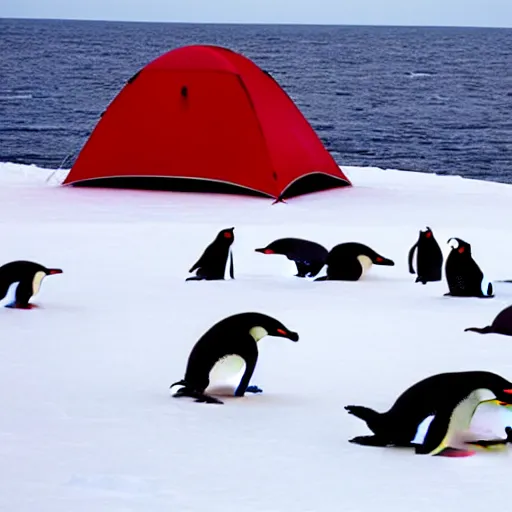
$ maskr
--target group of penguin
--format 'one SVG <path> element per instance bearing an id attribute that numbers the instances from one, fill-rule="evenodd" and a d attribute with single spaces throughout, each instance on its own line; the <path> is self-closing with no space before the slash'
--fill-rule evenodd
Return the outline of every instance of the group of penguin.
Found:
<path id="1" fill-rule="evenodd" d="M 338 244 L 329 251 L 319 243 L 297 238 L 282 238 L 273 241 L 265 247 L 255 249 L 256 252 L 268 255 L 282 255 L 294 262 L 297 270 L 296 276 L 302 278 L 316 278 L 315 281 L 339 280 L 344 281 L 358 281 L 373 265 L 394 266 L 394 261 L 379 254 L 371 248 L 361 243 L 349 242 Z M 472 257 L 470 244 L 459 238 L 450 238 L 448 244 L 455 242 L 446 262 L 445 271 L 449 291 L 446 295 L 462 297 L 493 297 L 492 283 L 484 284 L 484 274 Z M 215 238 L 206 248 L 196 263 L 190 268 L 189 273 L 196 271 L 195 275 L 185 280 L 224 280 L 228 276 L 234 280 L 234 265 L 231 247 L 234 241 L 234 227 L 220 231 Z M 442 280 L 443 253 L 431 229 L 420 230 L 418 241 L 411 247 L 408 257 L 409 272 L 417 275 L 416 282 L 424 283 Z M 413 261 L 416 252 L 417 271 L 414 270 Z M 316 277 L 325 267 L 326 276 Z"/>
<path id="2" fill-rule="evenodd" d="M 512 427 L 505 428 L 505 438 L 483 439 L 467 437 L 471 420 L 478 406 L 486 402 L 512 408 L 512 382 L 491 372 L 481 371 L 464 371 L 434 375 L 414 384 L 401 395 L 387 412 L 379 413 L 369 408 L 357 405 L 346 405 L 347 412 L 365 422 L 374 435 L 354 437 L 350 442 L 361 445 L 382 447 L 393 446 L 414 448 L 416 453 L 449 456 L 463 456 L 475 454 L 475 450 L 502 447 L 512 442 Z M 256 312 L 246 312 L 224 318 L 203 334 L 193 347 L 187 362 L 184 378 L 172 384 L 170 388 L 179 387 L 173 397 L 189 397 L 198 402 L 222 404 L 220 399 L 205 393 L 213 381 L 221 379 L 236 379 L 235 396 L 240 397 L 248 393 L 262 393 L 261 388 L 250 383 L 258 360 L 258 341 L 267 336 L 286 338 L 294 342 L 299 341 L 299 334 L 269 315 Z M 318 281 L 333 280 L 357 281 L 373 265 L 394 265 L 393 261 L 382 256 L 364 244 L 352 242 L 339 244 L 329 251 L 316 242 L 294 238 L 285 238 L 274 241 L 265 247 L 254 249 L 258 253 L 283 255 L 296 264 L 298 277 L 316 277 L 325 266 L 327 275 L 314 279 Z M 482 287 L 484 275 L 472 257 L 470 244 L 458 238 L 452 238 L 447 243 L 456 242 L 446 261 L 445 271 L 449 289 L 447 296 L 493 298 L 492 284 Z M 62 269 L 48 268 L 32 261 L 13 261 L 0 267 L 0 302 L 12 288 L 15 296 L 5 307 L 24 309 L 31 309 L 30 298 L 38 293 L 43 279 L 49 275 L 62 274 Z M 234 267 L 231 249 L 234 239 L 234 228 L 221 230 L 189 271 L 196 275 L 185 280 L 223 280 L 227 273 L 234 279 Z M 425 283 L 442 280 L 443 255 L 431 229 L 420 231 L 418 240 L 411 248 L 408 256 L 409 272 L 417 275 L 416 282 Z M 482 328 L 472 327 L 464 330 L 486 334 L 491 332 L 512 335 L 512 305 L 501 312 L 490 326 Z M 427 422 L 428 431 L 422 441 L 417 440 L 418 430 Z M 416 251 L 416 272 L 412 263 Z M 484 400 L 485 393 L 491 396 Z"/>

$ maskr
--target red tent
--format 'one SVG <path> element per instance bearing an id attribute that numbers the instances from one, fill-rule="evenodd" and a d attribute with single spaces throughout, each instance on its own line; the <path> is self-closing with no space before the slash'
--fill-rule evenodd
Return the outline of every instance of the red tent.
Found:
<path id="1" fill-rule="evenodd" d="M 170 51 L 151 62 L 130 79 L 106 110 L 79 154 L 64 184 L 181 190 L 232 191 L 262 194 L 277 198 L 284 198 L 319 190 L 351 185 L 302 114 L 274 79 L 248 59 L 230 50 L 213 46 L 189 46 Z"/>

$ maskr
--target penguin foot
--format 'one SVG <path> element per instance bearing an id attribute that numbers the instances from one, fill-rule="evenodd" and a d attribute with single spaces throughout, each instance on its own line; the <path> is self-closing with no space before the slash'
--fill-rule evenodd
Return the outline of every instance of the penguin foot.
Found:
<path id="1" fill-rule="evenodd" d="M 262 393 L 263 391 L 262 389 L 255 385 L 252 385 L 247 387 L 246 392 L 253 393 Z"/>
<path id="2" fill-rule="evenodd" d="M 376 436 L 358 436 L 349 440 L 350 443 L 366 446 L 383 447 L 390 445 L 388 441 L 383 439 Z"/>
<path id="3" fill-rule="evenodd" d="M 33 309 L 38 307 L 38 306 L 28 303 L 30 304 L 21 304 L 14 302 L 13 302 L 6 305 L 5 306 L 5 307 L 13 309 L 21 309 L 28 310 Z"/>
<path id="4" fill-rule="evenodd" d="M 184 387 L 179 389 L 179 390 L 172 396 L 176 398 L 185 397 L 194 398 L 195 402 L 202 403 L 223 404 L 223 402 L 214 397 L 196 391 L 189 388 Z"/>
<path id="5" fill-rule="evenodd" d="M 512 444 L 512 427 L 508 426 L 505 428 L 505 432 L 507 436 L 507 442 Z"/>

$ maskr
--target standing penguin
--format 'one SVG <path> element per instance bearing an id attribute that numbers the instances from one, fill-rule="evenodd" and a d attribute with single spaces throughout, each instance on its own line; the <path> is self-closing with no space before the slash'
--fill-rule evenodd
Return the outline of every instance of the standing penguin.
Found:
<path id="1" fill-rule="evenodd" d="M 413 385 L 400 395 L 390 409 L 383 414 L 366 407 L 351 405 L 344 407 L 349 413 L 363 420 L 374 435 L 354 437 L 350 442 L 362 445 L 383 447 L 387 446 L 414 447 L 417 454 L 450 455 L 450 443 L 459 435 L 469 429 L 472 417 L 478 405 L 483 402 L 484 394 L 489 392 L 495 401 L 504 405 L 512 405 L 512 383 L 497 374 L 485 371 L 465 371 L 438 374 L 424 379 Z M 421 424 L 430 417 L 432 419 L 422 443 L 418 444 L 415 440 Z"/>
<path id="2" fill-rule="evenodd" d="M 412 247 L 409 252 L 408 258 L 409 270 L 411 274 L 415 274 L 413 263 L 414 252 L 417 248 L 416 264 L 417 270 L 417 277 L 415 282 L 420 282 L 425 285 L 427 282 L 440 281 L 442 277 L 443 254 L 439 245 L 435 239 L 431 229 L 427 226 L 426 231 L 420 231 L 418 241 Z"/>
<path id="3" fill-rule="evenodd" d="M 327 249 L 318 243 L 297 238 L 282 238 L 274 241 L 264 248 L 258 248 L 254 251 L 265 254 L 272 254 L 285 255 L 289 260 L 294 261 L 297 268 L 297 277 L 313 277 L 318 274 L 325 264 L 328 253 Z"/>
<path id="4" fill-rule="evenodd" d="M 364 244 L 353 242 L 338 244 L 330 250 L 326 259 L 327 269 L 326 276 L 319 277 L 314 281 L 338 280 L 353 281 L 357 281 L 373 265 L 395 266 L 393 261 L 378 254 L 372 249 Z"/>
<path id="5" fill-rule="evenodd" d="M 18 283 L 16 288 L 14 301 L 5 307 L 23 309 L 31 309 L 33 306 L 29 302 L 32 297 L 38 293 L 43 279 L 48 275 L 62 274 L 62 270 L 55 268 L 48 268 L 35 262 L 19 260 L 8 263 L 0 267 L 0 300 L 5 298 L 10 288 L 14 283 Z"/>
<path id="6" fill-rule="evenodd" d="M 195 276 L 187 278 L 186 281 L 197 280 L 221 280 L 225 279 L 227 269 L 228 257 L 230 261 L 229 270 L 230 279 L 234 279 L 234 268 L 231 247 L 234 241 L 234 227 L 222 230 L 217 235 L 214 241 L 207 246 L 199 260 L 190 268 L 189 272 L 197 271 Z"/>
<path id="7" fill-rule="evenodd" d="M 446 296 L 467 297 L 490 298 L 494 297 L 492 283 L 489 282 L 486 287 L 483 284 L 484 274 L 472 257 L 470 244 L 458 238 L 449 238 L 448 245 L 453 239 L 456 243 L 448 256 L 445 267 L 445 272 L 449 290 Z"/>
<path id="8" fill-rule="evenodd" d="M 486 326 L 482 328 L 475 327 L 471 327 L 464 329 L 464 332 L 476 332 L 482 334 L 493 333 L 505 335 L 512 336 L 512 306 L 509 306 L 501 311 L 494 319 L 491 325 Z"/>
<path id="9" fill-rule="evenodd" d="M 184 379 L 174 383 L 170 387 L 178 385 L 183 386 L 174 394 L 175 398 L 184 396 L 195 398 L 197 402 L 222 403 L 221 401 L 204 393 L 210 384 L 211 380 L 234 378 L 238 379 L 238 375 L 243 372 L 235 391 L 235 396 L 240 397 L 247 392 L 257 393 L 262 391 L 256 386 L 248 386 L 258 359 L 258 351 L 257 342 L 265 336 L 285 337 L 297 343 L 299 338 L 298 334 L 290 330 L 277 320 L 267 315 L 254 312 L 234 314 L 220 321 L 208 330 L 197 342 L 190 353 Z"/>

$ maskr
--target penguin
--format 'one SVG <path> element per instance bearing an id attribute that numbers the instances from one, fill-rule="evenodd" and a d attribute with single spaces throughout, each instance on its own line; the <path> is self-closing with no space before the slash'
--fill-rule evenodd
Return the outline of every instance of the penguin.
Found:
<path id="1" fill-rule="evenodd" d="M 178 385 L 182 386 L 173 396 L 195 398 L 199 402 L 222 404 L 223 402 L 216 398 L 205 394 L 206 390 L 212 381 L 216 380 L 221 376 L 225 378 L 232 377 L 238 379 L 238 374 L 242 373 L 234 394 L 237 397 L 242 397 L 246 392 L 259 393 L 263 391 L 256 386 L 248 386 L 258 359 L 258 351 L 257 342 L 267 335 L 277 337 L 287 338 L 294 342 L 299 340 L 299 334 L 290 330 L 277 320 L 265 314 L 254 312 L 246 312 L 227 317 L 214 325 L 198 340 L 190 353 L 185 373 L 184 379 L 172 384 L 170 388 Z"/>
<path id="2" fill-rule="evenodd" d="M 62 274 L 63 270 L 56 268 L 48 268 L 40 264 L 30 261 L 19 260 L 5 264 L 0 267 L 0 300 L 4 299 L 13 284 L 18 283 L 15 292 L 15 300 L 4 307 L 23 309 L 30 309 L 35 306 L 29 303 L 30 299 L 38 293 L 43 279 L 48 275 Z"/>
<path id="3" fill-rule="evenodd" d="M 482 334 L 494 333 L 503 335 L 512 336 L 512 306 L 509 306 L 501 311 L 495 318 L 491 325 L 486 326 L 482 328 L 475 327 L 471 327 L 464 329 L 464 332 L 476 332 Z"/>
<path id="4" fill-rule="evenodd" d="M 224 229 L 219 232 L 213 242 L 208 245 L 201 256 L 195 264 L 190 268 L 189 273 L 196 270 L 196 275 L 192 277 L 187 278 L 186 281 L 197 280 L 224 280 L 226 277 L 228 257 L 230 261 L 229 270 L 229 276 L 234 280 L 234 268 L 231 247 L 234 241 L 234 227 L 230 228 Z"/>
<path id="5" fill-rule="evenodd" d="M 413 385 L 400 395 L 390 409 L 382 414 L 369 408 L 350 404 L 344 408 L 351 414 L 363 420 L 374 435 L 354 437 L 349 442 L 362 445 L 384 447 L 388 446 L 413 447 L 417 454 L 452 455 L 450 443 L 459 433 L 468 430 L 473 415 L 485 392 L 492 395 L 493 399 L 504 405 L 512 405 L 512 383 L 497 374 L 486 371 L 464 371 L 437 374 L 426 378 Z M 421 444 L 414 441 L 421 423 L 432 416 L 431 421 L 424 439 Z"/>
<path id="6" fill-rule="evenodd" d="M 416 258 L 417 276 L 415 283 L 420 282 L 425 285 L 428 282 L 441 281 L 442 277 L 443 254 L 439 245 L 435 239 L 432 230 L 427 226 L 425 231 L 420 230 L 418 240 L 411 248 L 408 255 L 409 273 L 416 274 L 413 265 L 414 252 L 417 248 Z"/>
<path id="7" fill-rule="evenodd" d="M 318 243 L 307 240 L 296 238 L 282 238 L 274 241 L 265 247 L 255 249 L 255 252 L 266 254 L 274 254 L 283 255 L 295 263 L 297 270 L 296 278 L 315 277 L 320 271 L 324 267 L 328 253 L 327 249 Z"/>
<path id="8" fill-rule="evenodd" d="M 373 264 L 377 265 L 394 266 L 393 261 L 378 254 L 372 249 L 364 244 L 353 242 L 338 244 L 330 250 L 326 259 L 327 271 L 325 276 L 316 278 L 315 281 L 337 280 L 356 281 L 360 279 L 366 271 L 368 271 Z"/>
<path id="9" fill-rule="evenodd" d="M 472 257 L 470 244 L 458 238 L 450 238 L 447 243 L 449 244 L 453 239 L 457 245 L 451 246 L 451 250 L 446 261 L 445 270 L 449 291 L 445 296 L 467 297 L 490 298 L 494 297 L 492 283 L 487 283 L 487 286 L 483 285 L 484 275 L 478 265 Z"/>

